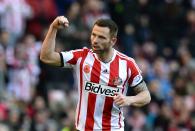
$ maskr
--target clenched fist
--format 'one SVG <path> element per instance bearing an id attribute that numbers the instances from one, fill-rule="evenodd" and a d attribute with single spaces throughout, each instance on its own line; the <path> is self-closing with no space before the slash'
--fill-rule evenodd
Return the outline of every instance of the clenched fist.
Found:
<path id="1" fill-rule="evenodd" d="M 69 26 L 69 22 L 67 18 L 63 16 L 57 16 L 59 17 L 55 17 L 57 18 L 52 22 L 51 27 L 58 29 L 63 29 L 61 28 L 68 27 Z"/>
<path id="2" fill-rule="evenodd" d="M 116 96 L 113 97 L 114 102 L 117 106 L 121 107 L 125 106 L 129 106 L 131 103 L 131 97 L 125 96 L 120 93 L 116 93 Z"/>

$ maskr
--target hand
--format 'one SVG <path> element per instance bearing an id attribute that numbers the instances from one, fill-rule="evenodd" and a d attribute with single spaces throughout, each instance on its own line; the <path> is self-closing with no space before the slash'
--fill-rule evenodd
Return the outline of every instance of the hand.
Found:
<path id="1" fill-rule="evenodd" d="M 68 27 L 69 26 L 69 22 L 67 18 L 63 16 L 59 16 L 52 22 L 51 26 L 56 29 L 61 29 L 65 27 Z"/>
<path id="2" fill-rule="evenodd" d="M 128 97 L 129 96 L 124 96 L 124 95 L 120 93 L 116 93 L 116 96 L 113 97 L 114 101 L 115 104 L 120 107 L 127 106 L 131 105 L 131 97 L 130 96 Z"/>

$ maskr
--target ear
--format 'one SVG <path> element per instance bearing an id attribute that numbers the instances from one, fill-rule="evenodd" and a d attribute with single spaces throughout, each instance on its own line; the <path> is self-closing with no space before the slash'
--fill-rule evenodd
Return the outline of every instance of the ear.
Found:
<path id="1" fill-rule="evenodd" d="M 117 37 L 112 37 L 111 40 L 112 45 L 114 46 L 117 41 Z"/>

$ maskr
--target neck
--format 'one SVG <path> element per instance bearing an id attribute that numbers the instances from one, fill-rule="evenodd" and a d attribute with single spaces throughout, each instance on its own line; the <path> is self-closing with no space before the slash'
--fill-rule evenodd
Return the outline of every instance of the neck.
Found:
<path id="1" fill-rule="evenodd" d="M 105 51 L 101 53 L 97 53 L 97 56 L 99 60 L 105 63 L 107 63 L 111 61 L 114 54 L 114 49 L 112 48 L 107 51 Z"/>

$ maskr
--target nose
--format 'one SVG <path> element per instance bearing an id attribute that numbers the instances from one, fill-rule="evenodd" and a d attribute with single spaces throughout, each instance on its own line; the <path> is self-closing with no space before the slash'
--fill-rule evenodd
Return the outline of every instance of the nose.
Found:
<path id="1" fill-rule="evenodd" d="M 97 44 L 99 40 L 97 36 L 96 35 L 93 39 L 93 42 Z"/>
<path id="2" fill-rule="evenodd" d="M 97 37 L 94 37 L 92 40 L 92 44 L 93 46 L 97 46 L 98 45 L 98 41 L 99 41 Z"/>
<path id="3" fill-rule="evenodd" d="M 97 35 L 93 36 L 93 41 L 97 43 L 99 43 L 100 39 L 101 38 Z"/>

